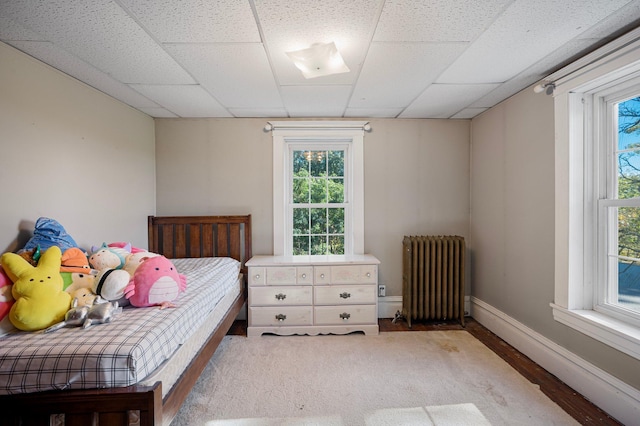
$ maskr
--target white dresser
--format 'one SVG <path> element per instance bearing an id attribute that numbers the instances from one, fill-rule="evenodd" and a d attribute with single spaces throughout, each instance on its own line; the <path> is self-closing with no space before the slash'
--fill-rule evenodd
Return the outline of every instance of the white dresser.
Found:
<path id="1" fill-rule="evenodd" d="M 264 333 L 272 333 L 282 335 L 305 334 L 313 335 L 322 334 L 344 334 L 356 331 L 362 331 L 367 334 L 378 334 L 378 268 L 379 260 L 370 255 L 354 255 L 346 256 L 255 256 L 246 263 L 248 267 L 248 336 L 258 336 Z"/>

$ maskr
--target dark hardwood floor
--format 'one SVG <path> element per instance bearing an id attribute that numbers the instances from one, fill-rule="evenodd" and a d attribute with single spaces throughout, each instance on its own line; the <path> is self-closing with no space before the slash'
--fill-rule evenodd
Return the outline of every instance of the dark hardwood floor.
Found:
<path id="1" fill-rule="evenodd" d="M 474 336 L 509 364 L 524 377 L 538 386 L 542 392 L 582 425 L 622 425 L 615 420 L 570 387 L 538 365 L 529 358 L 511 346 L 472 318 L 465 318 L 465 325 L 464 329 L 457 321 L 413 322 L 411 329 L 405 320 L 399 320 L 393 323 L 391 319 L 379 319 L 380 332 L 405 331 L 458 330 L 465 330 Z M 234 335 L 246 335 L 246 321 L 236 321 L 228 333 Z"/>

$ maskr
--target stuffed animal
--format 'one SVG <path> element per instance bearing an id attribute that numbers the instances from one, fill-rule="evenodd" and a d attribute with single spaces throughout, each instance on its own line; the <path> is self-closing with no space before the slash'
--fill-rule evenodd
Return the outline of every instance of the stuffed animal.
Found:
<path id="1" fill-rule="evenodd" d="M 118 314 L 122 312 L 122 308 L 118 306 L 118 302 L 107 302 L 103 303 L 99 303 L 95 304 L 90 308 L 86 318 L 83 323 L 83 328 L 86 329 L 94 324 L 101 324 L 108 323 Z"/>
<path id="2" fill-rule="evenodd" d="M 146 250 L 136 247 L 132 246 L 131 243 L 121 242 L 112 242 L 114 243 L 109 243 L 108 246 L 109 247 L 121 248 L 127 250 L 131 253 L 134 254 L 139 252 L 146 251 Z"/>
<path id="3" fill-rule="evenodd" d="M 66 326 L 82 326 L 84 330 L 94 324 L 101 324 L 110 322 L 114 317 L 122 311 L 122 308 L 118 307 L 117 302 L 108 302 L 82 306 L 78 305 L 78 301 L 74 299 L 72 307 L 65 315 L 65 320 L 46 328 L 43 333 L 50 333 Z"/>
<path id="4" fill-rule="evenodd" d="M 136 270 L 128 285 L 125 289 L 125 296 L 133 306 L 140 307 L 144 307 L 160 305 L 161 309 L 175 306 L 171 302 L 177 298 L 186 288 L 186 277 L 178 273 L 172 262 L 164 256 L 159 255 L 144 260 Z"/>
<path id="5" fill-rule="evenodd" d="M 73 247 L 75 248 L 70 248 L 63 252 L 61 259 L 61 265 L 60 272 L 93 274 L 97 274 L 98 270 L 91 270 L 87 256 L 81 248 Z"/>
<path id="6" fill-rule="evenodd" d="M 92 289 L 97 275 L 97 271 L 93 270 L 91 271 L 95 271 L 96 275 L 90 274 L 71 272 L 61 272 L 60 274 L 63 279 L 63 287 L 69 294 L 76 290 L 80 288 L 85 288 Z"/>
<path id="7" fill-rule="evenodd" d="M 71 304 L 71 296 L 63 290 L 63 282 L 60 272 L 61 258 L 62 254 L 60 248 L 56 246 L 52 246 L 43 253 L 37 266 L 30 265 L 25 259 L 14 253 L 4 253 L 1 258 L 1 262 L 7 274 L 14 282 L 12 292 L 15 301 L 10 310 L 9 316 L 12 323 L 16 328 L 25 331 L 35 331 L 44 329 L 58 322 L 62 321 Z"/>
<path id="8" fill-rule="evenodd" d="M 126 271 L 132 276 L 133 276 L 136 270 L 141 263 L 147 258 L 155 257 L 160 255 L 159 254 L 146 251 L 138 251 L 128 256 L 125 264 L 123 268 Z"/>
<path id="9" fill-rule="evenodd" d="M 26 260 L 33 266 L 37 266 L 37 264 L 41 255 L 41 250 L 39 244 L 36 248 L 29 250 L 23 250 L 18 252 L 18 254 Z"/>
<path id="10" fill-rule="evenodd" d="M 11 323 L 8 314 L 14 301 L 12 293 L 12 283 L 8 276 L 0 265 L 0 336 L 5 334 L 14 329 L 14 327 Z"/>
<path id="11" fill-rule="evenodd" d="M 128 272 L 121 269 L 106 269 L 99 272 L 92 287 L 93 293 L 107 301 L 118 301 L 122 307 L 129 304 L 129 302 L 125 297 L 125 289 L 128 285 L 131 278 Z"/>
<path id="12" fill-rule="evenodd" d="M 69 293 L 72 298 L 72 305 L 74 304 L 79 307 L 86 306 L 91 306 L 98 301 L 98 296 L 89 288 L 81 287 Z"/>
<path id="13" fill-rule="evenodd" d="M 95 269 L 99 271 L 106 269 L 122 269 L 126 261 L 126 258 L 131 254 L 130 247 L 121 248 L 117 247 L 110 247 L 105 242 L 100 248 L 93 247 L 91 256 L 89 258 L 90 265 Z"/>

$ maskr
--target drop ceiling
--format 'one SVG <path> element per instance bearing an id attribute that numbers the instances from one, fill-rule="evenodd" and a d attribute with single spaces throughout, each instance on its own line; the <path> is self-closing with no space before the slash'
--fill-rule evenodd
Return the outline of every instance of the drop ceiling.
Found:
<path id="1" fill-rule="evenodd" d="M 205 0 L 0 0 L 0 40 L 153 117 L 268 117 L 471 118 L 539 80 L 564 65 L 639 25 L 640 0 Z M 335 42 L 351 72 L 306 80 L 285 54 L 321 42 Z"/>

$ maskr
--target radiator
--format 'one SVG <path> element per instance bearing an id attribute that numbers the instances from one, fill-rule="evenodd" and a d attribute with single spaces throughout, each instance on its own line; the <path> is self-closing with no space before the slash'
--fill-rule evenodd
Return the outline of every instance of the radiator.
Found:
<path id="1" fill-rule="evenodd" d="M 465 254 L 465 242 L 463 237 L 457 236 L 405 236 L 403 240 L 403 310 L 402 314 L 411 328 L 413 320 L 448 320 L 457 319 L 464 326 Z"/>

